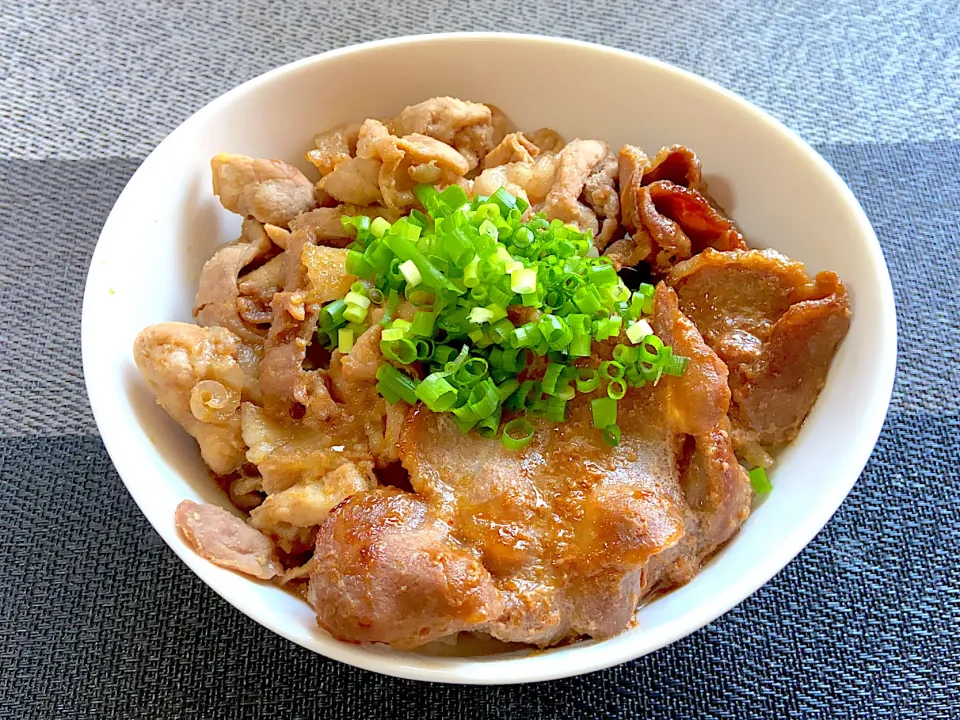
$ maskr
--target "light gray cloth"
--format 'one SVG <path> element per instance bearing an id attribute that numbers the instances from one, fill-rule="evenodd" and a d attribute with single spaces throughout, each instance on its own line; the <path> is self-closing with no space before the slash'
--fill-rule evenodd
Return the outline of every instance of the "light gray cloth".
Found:
<path id="1" fill-rule="evenodd" d="M 496 0 L 273 2 L 48 2 L 5 0 L 0 6 L 0 301 L 0 608 L 0 717 L 379 717 L 402 718 L 499 717 L 958 717 L 960 660 L 953 643 L 960 621 L 960 500 L 956 489 L 960 480 L 960 305 L 957 286 L 960 272 L 960 8 L 956 2 L 776 2 L 579 0 L 515 3 Z M 277 65 L 339 46 L 396 35 L 453 30 L 501 30 L 562 35 L 645 53 L 708 77 L 763 107 L 817 147 L 851 185 L 876 227 L 893 275 L 902 336 L 898 380 L 885 432 L 862 479 L 835 519 L 797 560 L 753 597 L 706 629 L 649 657 L 588 677 L 523 688 L 466 689 L 421 685 L 381 678 L 309 654 L 258 627 L 217 598 L 165 548 L 128 498 L 99 441 L 83 389 L 79 347 L 79 315 L 86 268 L 101 225 L 123 185 L 147 153 L 186 117 L 226 90 Z"/>

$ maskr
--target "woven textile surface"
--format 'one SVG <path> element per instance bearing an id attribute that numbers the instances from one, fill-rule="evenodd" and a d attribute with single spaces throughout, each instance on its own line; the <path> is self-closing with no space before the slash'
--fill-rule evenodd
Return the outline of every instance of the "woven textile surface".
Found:
<path id="1" fill-rule="evenodd" d="M 0 302 L 0 411 L 0 718 L 452 718 L 781 718 L 960 718 L 960 492 L 960 8 L 956 0 L 797 2 L 755 0 L 627 1 L 375 0 L 186 2 L 150 0 L 105 3 L 4 0 L 0 8 Z M 706 76 L 760 105 L 813 144 L 850 184 L 876 228 L 894 281 L 900 337 L 899 366 L 892 404 L 880 441 L 857 486 L 828 526 L 785 570 L 740 606 L 697 633 L 645 658 L 585 677 L 526 686 L 483 688 L 434 685 L 384 678 L 324 659 L 278 638 L 235 611 L 192 575 L 154 533 L 126 493 L 100 441 L 84 391 L 79 349 L 81 296 L 89 259 L 104 219 L 123 186 L 150 149 L 196 109 L 233 86 L 280 64 L 345 44 L 421 32 L 509 29 L 572 37 L 645 53 Z"/>

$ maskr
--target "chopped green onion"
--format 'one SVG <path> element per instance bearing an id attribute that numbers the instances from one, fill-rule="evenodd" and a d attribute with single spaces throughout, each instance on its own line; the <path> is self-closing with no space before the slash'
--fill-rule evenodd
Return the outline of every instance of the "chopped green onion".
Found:
<path id="1" fill-rule="evenodd" d="M 612 337 L 618 336 L 620 332 L 622 324 L 622 317 L 618 316 L 613 316 L 596 321 L 596 327 L 595 336 L 598 341 L 604 341 Z"/>
<path id="2" fill-rule="evenodd" d="M 522 294 L 531 293 L 535 291 L 537 287 L 537 271 L 536 267 L 527 268 L 522 266 L 515 270 L 511 275 L 511 290 L 515 293 Z"/>
<path id="3" fill-rule="evenodd" d="M 620 444 L 621 436 L 621 431 L 618 425 L 614 423 L 603 428 L 602 431 L 602 436 L 605 442 L 609 445 L 615 447 Z"/>
<path id="4" fill-rule="evenodd" d="M 497 436 L 502 415 L 502 407 L 498 407 L 493 413 L 482 419 L 476 424 L 475 429 L 481 437 L 488 438 L 494 438 Z"/>
<path id="5" fill-rule="evenodd" d="M 604 379 L 613 380 L 622 378 L 624 374 L 624 365 L 617 361 L 603 361 L 600 366 L 600 374 Z"/>
<path id="6" fill-rule="evenodd" d="M 422 276 L 415 262 L 411 259 L 400 264 L 399 270 L 406 281 L 408 286 L 413 287 L 417 286 L 422 280 Z"/>
<path id="7" fill-rule="evenodd" d="M 335 328 L 344 323 L 344 313 L 347 307 L 346 303 L 342 298 L 329 303 L 323 307 L 319 320 L 319 326 L 325 330 L 330 330 Z"/>
<path id="8" fill-rule="evenodd" d="M 595 314 L 602 309 L 602 304 L 599 292 L 595 285 L 584 285 L 577 290 L 573 297 L 573 301 L 582 312 L 590 316 Z"/>
<path id="9" fill-rule="evenodd" d="M 446 379 L 442 373 L 432 373 L 420 382 L 416 390 L 416 396 L 433 412 L 445 412 L 453 408 L 456 403 L 458 395 L 457 391 Z"/>
<path id="10" fill-rule="evenodd" d="M 369 307 L 371 303 L 370 299 L 367 296 L 353 290 L 349 291 L 343 299 L 347 305 L 355 305 L 365 309 Z"/>
<path id="11" fill-rule="evenodd" d="M 639 355 L 637 349 L 630 346 L 622 344 L 618 344 L 614 349 L 613 354 L 614 359 L 620 363 L 625 367 L 635 363 L 638 359 Z"/>
<path id="12" fill-rule="evenodd" d="M 648 335 L 638 347 L 638 356 L 640 362 L 649 363 L 655 363 L 659 357 L 660 353 L 664 348 L 663 342 L 655 335 Z M 652 351 L 647 348 L 653 348 Z"/>
<path id="13" fill-rule="evenodd" d="M 418 383 L 389 364 L 381 364 L 376 374 L 378 381 L 377 390 L 383 394 L 381 386 L 410 405 L 416 404 L 417 398 L 416 392 Z"/>
<path id="14" fill-rule="evenodd" d="M 566 412 L 567 400 L 557 397 L 551 397 L 547 402 L 546 415 L 548 419 L 553 422 L 564 422 Z"/>
<path id="15" fill-rule="evenodd" d="M 601 397 L 591 401 L 591 406 L 594 426 L 601 429 L 616 423 L 617 419 L 617 401 L 609 397 Z"/>
<path id="16" fill-rule="evenodd" d="M 629 340 L 635 345 L 641 342 L 642 339 L 653 334 L 652 326 L 645 320 L 639 320 L 632 323 L 627 327 L 626 334 Z"/>
<path id="17" fill-rule="evenodd" d="M 343 317 L 346 321 L 359 323 L 364 321 L 368 312 L 367 308 L 356 304 L 348 303 L 346 308 L 343 313 Z"/>
<path id="18" fill-rule="evenodd" d="M 382 353 L 387 360 L 405 365 L 414 362 L 417 358 L 417 352 L 416 347 L 412 341 L 405 338 L 391 341 L 381 341 L 380 345 Z"/>
<path id="19" fill-rule="evenodd" d="M 354 343 L 354 334 L 352 329 L 348 328 L 340 328 L 338 331 L 338 350 L 342 353 L 348 353 L 352 350 Z"/>
<path id="20" fill-rule="evenodd" d="M 378 239 L 382 238 L 386 232 L 390 230 L 391 224 L 387 220 L 381 217 L 377 217 L 372 220 L 370 227 L 370 231 L 373 236 Z"/>
<path id="21" fill-rule="evenodd" d="M 768 478 L 766 471 L 763 467 L 756 467 L 748 472 L 751 484 L 755 492 L 759 495 L 768 494 L 772 489 L 772 485 Z"/>
<path id="22" fill-rule="evenodd" d="M 618 284 L 619 278 L 615 270 L 611 265 L 596 265 L 589 268 L 587 272 L 587 280 L 594 285 L 598 287 L 604 287 Z"/>
<path id="23" fill-rule="evenodd" d="M 585 393 L 590 393 L 597 389 L 601 383 L 601 378 L 596 368 L 578 368 L 576 378 L 576 388 L 578 392 Z"/>
<path id="24" fill-rule="evenodd" d="M 427 338 L 417 338 L 414 342 L 414 347 L 415 345 L 418 360 L 423 361 L 427 360 L 432 357 L 434 349 L 434 344 L 432 340 Z"/>
<path id="25" fill-rule="evenodd" d="M 550 363 L 547 367 L 542 382 L 542 390 L 545 394 L 554 395 L 556 388 L 564 369 L 564 365 L 554 363 Z"/>
<path id="26" fill-rule="evenodd" d="M 434 334 L 434 328 L 436 317 L 435 313 L 419 310 L 415 312 L 410 331 L 412 335 L 424 337 L 432 337 Z"/>
<path id="27" fill-rule="evenodd" d="M 620 379 L 613 379 L 608 382 L 607 391 L 608 397 L 609 397 L 615 400 L 620 400 L 625 396 L 627 387 L 625 382 Z"/>
<path id="28" fill-rule="evenodd" d="M 533 425 L 528 421 L 522 418 L 518 418 L 508 422 L 504 426 L 501 438 L 502 445 L 510 450 L 518 450 L 529 444 L 533 437 L 535 430 Z"/>

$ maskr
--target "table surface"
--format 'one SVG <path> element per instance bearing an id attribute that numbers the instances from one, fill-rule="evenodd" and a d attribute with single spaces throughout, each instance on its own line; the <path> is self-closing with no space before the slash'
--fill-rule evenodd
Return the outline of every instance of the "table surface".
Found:
<path id="1" fill-rule="evenodd" d="M 565 2 L 334 0 L 306 4 L 243 0 L 210 3 L 134 0 L 123 3 L 10 1 L 0 5 L 0 301 L 9 307 L 0 323 L 0 718 L 210 717 L 585 718 L 959 717 L 960 658 L 954 648 L 960 625 L 960 470 L 960 318 L 957 283 L 960 273 L 960 16 L 956 0 L 834 2 L 569 0 Z M 708 77 L 761 106 L 813 144 L 850 184 L 876 228 L 893 277 L 900 333 L 899 369 L 891 407 L 880 441 L 861 479 L 836 516 L 801 555 L 749 600 L 704 629 L 651 656 L 585 677 L 528 686 L 471 688 L 430 685 L 381 677 L 313 655 L 266 631 L 234 610 L 194 577 L 160 541 L 127 495 L 99 439 L 84 392 L 79 345 L 81 296 L 88 262 L 103 221 L 126 181 L 149 151 L 192 112 L 234 85 L 286 62 L 346 44 L 415 32 L 506 29 L 562 35 L 642 52 Z"/>

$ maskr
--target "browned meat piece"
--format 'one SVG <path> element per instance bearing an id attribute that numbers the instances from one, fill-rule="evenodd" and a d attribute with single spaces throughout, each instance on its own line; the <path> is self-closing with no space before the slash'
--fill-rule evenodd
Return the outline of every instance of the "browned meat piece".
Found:
<path id="1" fill-rule="evenodd" d="M 331 173 L 338 165 L 350 159 L 356 150 L 360 127 L 360 123 L 348 123 L 316 135 L 314 139 L 316 149 L 308 151 L 306 157 L 320 172 L 323 177 Z"/>
<path id="2" fill-rule="evenodd" d="M 244 268 L 269 251 L 272 245 L 259 222 L 252 218 L 246 218 L 243 223 L 242 236 L 238 241 L 219 250 L 205 264 L 200 275 L 199 285 L 194 304 L 194 316 L 200 325 L 225 327 L 244 341 L 256 345 L 262 344 L 264 333 L 262 329 L 244 321 L 239 312 L 238 298 L 240 294 L 238 287 L 238 277 Z"/>
<path id="3" fill-rule="evenodd" d="M 456 149 L 468 162 L 468 170 L 477 167 L 482 159 L 494 146 L 494 130 L 491 110 L 486 105 L 463 101 L 449 97 L 437 97 L 406 108 L 388 124 L 391 135 L 399 137 L 415 134 L 428 136 Z"/>
<path id="4" fill-rule="evenodd" d="M 643 184 L 643 176 L 650 166 L 650 161 L 640 148 L 629 145 L 624 145 L 619 152 L 618 163 L 619 182 L 621 197 L 622 221 L 625 227 L 632 233 L 642 227 L 639 206 L 640 189 Z"/>
<path id="5" fill-rule="evenodd" d="M 708 342 L 729 367 L 733 406 L 731 414 L 737 451 L 757 458 L 757 445 L 770 448 L 793 440 L 822 388 L 834 354 L 849 325 L 849 302 L 845 288 L 834 273 L 821 273 L 811 282 L 802 265 L 770 250 L 721 252 L 709 250 L 675 267 L 668 281 L 676 290 L 683 312 L 690 316 Z"/>
<path id="6" fill-rule="evenodd" d="M 645 260 L 649 253 L 647 248 L 639 246 L 636 240 L 632 237 L 625 237 L 610 244 L 602 254 L 611 259 L 613 265 L 617 271 L 624 267 L 633 267 Z"/>
<path id="7" fill-rule="evenodd" d="M 471 168 L 463 155 L 450 146 L 427 135 L 411 134 L 400 137 L 388 136 L 377 141 L 377 151 L 383 163 L 379 173 L 379 185 L 385 205 L 392 210 L 402 211 L 416 203 L 413 189 L 418 182 L 441 182 L 449 184 L 464 176 Z"/>
<path id="8" fill-rule="evenodd" d="M 267 235 L 273 243 L 282 249 L 286 249 L 290 236 L 290 232 L 288 229 L 279 227 L 274 225 L 267 224 L 263 226 Z"/>
<path id="9" fill-rule="evenodd" d="M 618 219 L 620 212 L 620 201 L 616 185 L 616 178 L 618 170 L 617 158 L 608 153 L 605 157 L 595 168 L 593 172 L 586 180 L 584 184 L 584 197 L 587 203 L 602 220 L 600 231 L 594 239 L 594 244 L 599 250 L 603 250 L 611 241 L 619 226 Z"/>
<path id="10" fill-rule="evenodd" d="M 705 189 L 702 178 L 702 171 L 700 162 L 695 153 L 687 147 L 678 145 L 663 148 L 642 172 L 642 184 L 646 185 L 663 180 L 703 193 Z"/>
<path id="11" fill-rule="evenodd" d="M 266 263 L 240 277 L 237 284 L 239 295 L 237 299 L 237 306 L 239 314 L 243 321 L 252 325 L 268 324 L 272 318 L 272 312 L 270 305 L 274 294 L 283 288 L 283 275 L 284 259 L 282 255 L 277 255 Z"/>
<path id="12" fill-rule="evenodd" d="M 475 196 L 484 195 L 492 195 L 498 188 L 502 187 L 515 196 L 525 198 L 532 206 L 536 207 L 543 203 L 553 186 L 559 159 L 557 155 L 549 154 L 541 154 L 531 162 L 510 163 L 486 169 L 466 189 Z"/>
<path id="13" fill-rule="evenodd" d="M 134 344 L 134 358 L 141 375 L 156 396 L 158 403 L 198 442 L 203 460 L 216 474 L 229 474 L 243 464 L 245 447 L 241 434 L 239 408 L 245 375 L 238 361 L 239 340 L 226 329 L 218 327 L 204 328 L 185 323 L 168 322 L 150 326 L 139 333 Z"/>
<path id="14" fill-rule="evenodd" d="M 355 235 L 353 230 L 344 228 L 341 222 L 341 217 L 354 217 L 362 214 L 370 218 L 383 217 L 392 223 L 399 218 L 399 214 L 388 209 L 374 206 L 366 207 L 346 204 L 331 208 L 321 208 L 305 213 L 294 220 L 291 224 L 291 243 L 295 244 L 299 241 L 294 236 L 301 233 L 300 246 L 308 236 L 312 236 L 311 242 L 337 247 L 344 247 L 352 242 Z"/>
<path id="15" fill-rule="evenodd" d="M 494 147 L 502 142 L 506 135 L 516 130 L 516 127 L 501 109 L 494 105 L 487 103 L 486 105 L 489 109 L 491 113 L 491 124 L 493 128 L 491 140 L 491 146 Z"/>
<path id="16" fill-rule="evenodd" d="M 686 434 L 699 435 L 716 426 L 727 414 L 731 394 L 728 385 L 728 370 L 722 360 L 706 343 L 694 323 L 680 311 L 676 294 L 673 289 L 661 282 L 657 287 L 654 298 L 654 311 L 652 326 L 657 336 L 667 345 L 671 346 L 675 354 L 690 359 L 687 369 L 680 379 L 663 384 L 661 391 L 665 409 L 672 427 Z"/>
<path id="17" fill-rule="evenodd" d="M 429 136 L 452 146 L 458 132 L 472 125 L 491 124 L 492 116 L 490 108 L 479 103 L 467 102 L 451 97 L 436 97 L 406 108 L 395 118 L 388 123 L 390 133 L 398 137 L 416 133 Z"/>
<path id="18" fill-rule="evenodd" d="M 396 575 L 410 566 L 407 553 L 385 555 L 401 537 L 412 543 L 418 532 L 395 514 L 387 517 L 392 502 L 412 503 L 441 522 L 437 527 L 489 575 L 492 586 L 486 601 L 470 608 L 480 618 L 471 627 L 503 640 L 547 645 L 580 635 L 604 638 L 625 628 L 640 598 L 652 589 L 686 581 L 710 552 L 728 539 L 747 515 L 751 493 L 748 480 L 733 458 L 726 418 L 729 393 L 725 366 L 703 341 L 693 324 L 679 312 L 673 291 L 661 284 L 655 298 L 654 326 L 692 361 L 684 378 L 664 377 L 659 384 L 631 390 L 620 404 L 619 422 L 623 435 L 618 447 L 609 449 L 593 426 L 588 395 L 570 402 L 567 422 L 559 426 L 539 419 L 535 441 L 517 453 L 472 434 L 463 436 L 449 418 L 419 408 L 411 412 L 400 436 L 399 454 L 416 495 L 381 490 L 357 495 L 334 512 L 318 536 L 317 557 L 323 552 L 325 571 L 313 574 L 311 588 L 321 624 L 344 640 L 421 643 L 460 628 L 450 626 L 447 606 L 432 599 L 391 605 L 381 614 L 368 598 L 397 585 Z M 431 587 L 448 588 L 460 575 L 437 568 Z M 362 502 L 364 515 L 339 516 Z M 348 558 L 350 581 L 344 581 L 343 558 Z"/>
<path id="19" fill-rule="evenodd" d="M 310 599 L 317 612 L 318 624 L 339 639 L 351 642 L 387 642 L 403 647 L 417 646 L 459 631 L 481 627 L 500 613 L 500 602 L 488 572 L 475 557 L 460 547 L 450 534 L 450 528 L 422 501 L 415 496 L 388 487 L 359 494 L 337 507 L 318 533 L 310 586 Z"/>
<path id="20" fill-rule="evenodd" d="M 344 355 L 334 351 L 328 370 L 332 394 L 340 409 L 339 432 L 350 432 L 364 437 L 368 448 L 378 467 L 384 467 L 396 459 L 396 431 L 390 424 L 398 421 L 397 416 L 405 416 L 407 411 L 405 402 L 391 407 L 376 391 L 375 373 L 381 359 L 378 340 L 380 328 L 375 325 L 362 335 L 354 352 Z"/>
<path id="21" fill-rule="evenodd" d="M 548 219 L 559 219 L 566 223 L 577 225 L 581 231 L 598 234 L 600 228 L 595 212 L 579 201 L 587 180 L 604 160 L 607 154 L 607 145 L 601 141 L 575 139 L 566 145 L 558 154 L 559 162 L 553 184 L 541 208 Z"/>
<path id="22" fill-rule="evenodd" d="M 356 277 L 346 272 L 347 249 L 308 244 L 304 244 L 301 253 L 301 263 L 306 269 L 306 299 L 313 302 L 326 303 L 342 297 L 348 292 Z"/>
<path id="23" fill-rule="evenodd" d="M 319 303 L 304 303 L 305 293 L 284 291 L 275 295 L 272 303 L 273 318 L 260 365 L 260 387 L 263 398 L 263 406 L 273 415 L 287 420 L 300 419 L 306 422 L 324 421 L 337 413 L 336 405 L 330 397 L 323 370 L 305 370 L 303 365 L 307 347 L 313 340 L 320 309 Z"/>
<path id="24" fill-rule="evenodd" d="M 225 208 L 243 216 L 252 216 L 262 223 L 285 226 L 299 214 L 317 207 L 313 183 L 296 168 L 278 160 L 256 159 L 241 155 L 220 154 L 214 157 L 211 163 L 213 174 L 213 190 Z"/>
<path id="25" fill-rule="evenodd" d="M 338 202 L 362 206 L 381 203 L 383 198 L 379 187 L 379 177 L 381 169 L 381 161 L 373 158 L 352 158 L 338 164 L 332 172 L 323 177 L 316 186 Z"/>
<path id="26" fill-rule="evenodd" d="M 251 512 L 251 526 L 265 533 L 280 538 L 285 538 L 289 533 L 288 527 L 307 528 L 316 528 L 325 521 L 330 511 L 345 499 L 358 492 L 371 489 L 376 486 L 369 472 L 361 472 L 353 462 L 345 462 L 319 479 L 300 483 L 278 492 L 268 495 L 262 503 Z"/>
<path id="27" fill-rule="evenodd" d="M 378 324 L 374 324 L 358 338 L 350 352 L 342 356 L 341 360 L 343 376 L 351 382 L 376 382 L 376 373 L 383 359 L 380 349 L 380 341 L 382 328 Z"/>
<path id="28" fill-rule="evenodd" d="M 352 463 L 358 467 L 370 466 L 372 459 L 365 436 L 340 423 L 327 423 L 313 428 L 302 423 L 288 423 L 271 416 L 263 409 L 250 403 L 243 403 L 241 411 L 243 439 L 249 448 L 246 455 L 248 461 L 256 465 L 262 476 L 262 489 L 269 495 L 283 491 L 298 484 L 314 484 L 319 482 L 329 473 L 345 463 Z"/>
<path id="29" fill-rule="evenodd" d="M 485 157 L 483 163 L 484 168 L 489 168 L 516 162 L 531 162 L 539 153 L 539 149 L 520 132 L 515 132 L 509 134 L 492 150 Z"/>
<path id="30" fill-rule="evenodd" d="M 688 259 L 709 247 L 720 250 L 746 249 L 745 240 L 733 222 L 716 210 L 702 194 L 667 181 L 657 181 L 639 189 L 638 209 L 642 224 L 651 241 L 650 255 L 647 259 L 657 273 L 666 273 L 678 262 Z"/>
<path id="31" fill-rule="evenodd" d="M 180 503 L 175 512 L 175 523 L 184 538 L 196 553 L 217 565 L 261 579 L 268 580 L 282 573 L 283 569 L 277 558 L 272 544 L 269 539 L 237 517 L 220 507 L 186 500 Z"/>
<path id="32" fill-rule="evenodd" d="M 566 143 L 562 136 L 553 129 L 544 127 L 526 134 L 526 138 L 538 148 L 541 153 L 545 152 L 558 153 Z"/>

